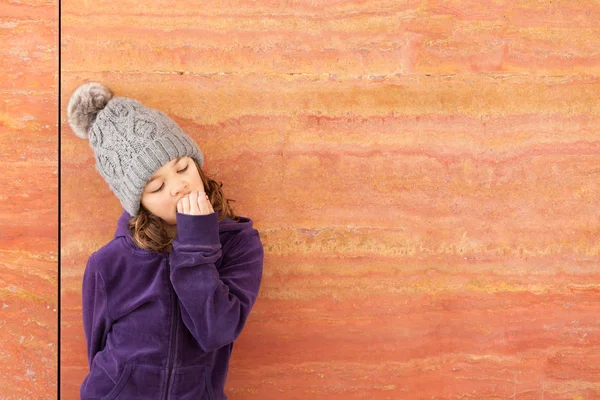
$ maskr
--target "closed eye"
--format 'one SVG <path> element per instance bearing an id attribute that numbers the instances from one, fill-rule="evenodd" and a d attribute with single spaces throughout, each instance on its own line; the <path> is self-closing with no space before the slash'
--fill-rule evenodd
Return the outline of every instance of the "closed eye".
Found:
<path id="1" fill-rule="evenodd" d="M 164 187 L 164 183 L 162 183 L 160 187 L 153 191 L 150 192 L 152 193 L 156 193 L 160 191 Z"/>
<path id="2" fill-rule="evenodd" d="M 190 164 L 186 165 L 186 167 L 181 170 L 177 171 L 178 173 L 182 173 L 186 171 L 188 169 L 189 165 Z"/>

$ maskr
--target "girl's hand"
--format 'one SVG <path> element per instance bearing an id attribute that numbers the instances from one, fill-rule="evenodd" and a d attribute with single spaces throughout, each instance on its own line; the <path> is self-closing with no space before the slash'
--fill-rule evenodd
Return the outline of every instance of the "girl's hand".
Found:
<path id="1" fill-rule="evenodd" d="M 215 212 L 209 200 L 208 195 L 206 195 L 204 191 L 194 191 L 180 199 L 177 204 L 177 212 L 182 214 L 195 215 L 207 215 Z"/>

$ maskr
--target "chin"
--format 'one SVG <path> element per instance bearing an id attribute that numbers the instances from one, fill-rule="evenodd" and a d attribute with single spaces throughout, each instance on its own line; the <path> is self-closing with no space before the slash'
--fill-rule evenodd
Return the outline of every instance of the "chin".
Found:
<path id="1" fill-rule="evenodd" d="M 166 226 L 176 226 L 176 214 L 168 216 L 159 216 L 163 222 Z"/>
<path id="2" fill-rule="evenodd" d="M 176 219 L 172 219 L 174 220 L 164 220 L 165 224 L 168 226 L 174 226 L 172 227 L 176 226 Z"/>

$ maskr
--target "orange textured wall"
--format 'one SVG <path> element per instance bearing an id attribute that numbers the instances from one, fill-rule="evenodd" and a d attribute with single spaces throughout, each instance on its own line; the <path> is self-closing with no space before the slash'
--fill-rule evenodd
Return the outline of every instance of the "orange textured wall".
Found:
<path id="1" fill-rule="evenodd" d="M 264 279 L 259 299 L 236 345 L 226 388 L 229 399 L 600 399 L 600 86 L 600 3 L 587 1 L 362 1 L 336 0 L 181 2 L 94 1 L 62 0 L 62 110 L 73 89 L 84 80 L 100 80 L 118 93 L 167 112 L 198 141 L 206 156 L 208 173 L 218 174 L 228 196 L 237 200 L 237 212 L 253 218 L 265 245 Z M 80 303 L 82 274 L 88 256 L 112 237 L 121 206 L 95 170 L 90 145 L 74 137 L 62 116 L 62 393 L 74 399 L 87 369 Z"/>
<path id="2" fill-rule="evenodd" d="M 0 173 L 0 399 L 55 399 L 57 391 L 58 285 L 58 9 L 56 1 L 34 0 L 25 2 L 0 0 Z"/>

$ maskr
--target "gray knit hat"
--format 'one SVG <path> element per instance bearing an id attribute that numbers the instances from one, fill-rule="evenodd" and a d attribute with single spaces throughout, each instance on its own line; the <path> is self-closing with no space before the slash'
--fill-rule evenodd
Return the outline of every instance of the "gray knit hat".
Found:
<path id="1" fill-rule="evenodd" d="M 147 182 L 156 170 L 171 160 L 179 157 L 188 156 L 194 159 L 202 166 L 204 157 L 197 145 L 175 122 L 162 112 L 146 107 L 136 100 L 120 97 L 113 97 L 112 91 L 100 83 L 91 82 L 79 86 L 71 96 L 67 110 L 68 121 L 75 134 L 82 139 L 88 139 L 95 155 L 97 169 L 119 199 L 123 207 L 130 215 L 135 216 L 139 211 L 142 192 Z"/>

